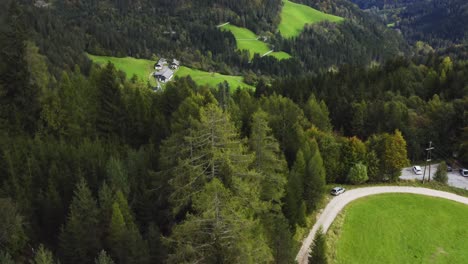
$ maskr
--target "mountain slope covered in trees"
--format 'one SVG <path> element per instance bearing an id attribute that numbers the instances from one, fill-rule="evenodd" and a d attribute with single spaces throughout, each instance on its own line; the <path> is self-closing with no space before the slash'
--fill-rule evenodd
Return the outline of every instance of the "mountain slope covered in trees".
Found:
<path id="1" fill-rule="evenodd" d="M 468 65 L 463 49 L 454 49 L 442 55 L 431 53 L 412 58 L 394 57 L 407 47 L 397 33 L 347 2 L 303 0 L 308 5 L 345 18 L 340 24 L 320 23 L 308 27 L 295 39 L 286 40 L 273 33 L 271 41 L 301 59 L 248 58 L 248 54 L 236 52 L 232 34 L 217 29 L 204 20 L 216 14 L 256 31 L 272 30 L 279 10 L 273 1 L 126 1 L 57 1 L 48 8 L 37 8 L 28 1 L 10 1 L 5 9 L 0 8 L 0 189 L 0 263 L 194 263 L 292 263 L 302 234 L 322 201 L 325 184 L 396 181 L 403 166 L 424 159 L 427 142 L 433 141 L 435 159 L 458 159 L 458 164 L 468 164 Z M 155 92 L 142 80 L 130 78 L 111 63 L 99 67 L 90 63 L 84 52 L 93 50 L 106 54 L 152 56 L 153 51 L 182 56 L 189 63 L 258 77 L 254 89 L 235 89 L 224 84 L 213 87 L 199 85 L 190 77 L 178 78 L 168 83 L 163 90 Z"/>
<path id="2" fill-rule="evenodd" d="M 122 57 L 129 56 L 139 58 L 151 59 L 154 55 L 181 58 L 183 63 L 194 68 L 231 75 L 247 74 L 251 72 L 273 76 L 281 76 L 311 72 L 315 72 L 319 69 L 344 64 L 367 64 L 372 61 L 382 62 L 389 58 L 402 54 L 408 50 L 399 34 L 347 2 L 333 2 L 333 9 L 326 6 L 313 6 L 319 10 L 344 17 L 347 22 L 336 25 L 323 22 L 307 27 L 305 31 L 294 40 L 286 39 L 277 34 L 282 2 L 278 0 L 246 1 L 151 1 L 147 0 L 131 1 L 116 1 L 112 0 L 79 2 L 61 0 L 55 1 L 47 8 L 38 8 L 29 1 L 23 0 L 23 10 L 34 41 L 44 55 L 57 78 L 62 68 L 72 69 L 76 63 L 88 72 L 91 63 L 82 53 L 87 52 L 92 54 Z M 294 59 L 279 61 L 270 57 L 254 57 L 252 63 L 247 53 L 236 50 L 236 40 L 231 33 L 217 29 L 216 25 L 227 21 L 238 26 L 248 28 L 258 35 L 266 36 L 270 45 L 276 50 L 282 50 L 292 55 Z M 2 5 L 6 10 L 10 0 L 2 1 Z"/>
<path id="3" fill-rule="evenodd" d="M 390 1 L 379 0 L 375 1 L 359 0 L 351 0 L 364 9 L 376 8 L 381 10 L 377 12 L 389 23 L 395 23 L 395 27 L 401 30 L 407 39 L 412 42 L 421 41 L 427 42 L 435 47 L 446 47 L 455 44 L 467 43 L 468 39 L 467 33 L 468 27 L 468 3 L 463 0 L 448 0 L 444 1 L 432 0 L 428 1 L 420 0 Z"/>

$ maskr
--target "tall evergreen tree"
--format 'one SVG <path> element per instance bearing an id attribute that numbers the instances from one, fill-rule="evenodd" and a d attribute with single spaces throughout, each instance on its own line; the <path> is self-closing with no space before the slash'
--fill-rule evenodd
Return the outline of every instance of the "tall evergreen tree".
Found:
<path id="1" fill-rule="evenodd" d="M 306 168 L 306 164 L 303 152 L 299 150 L 296 157 L 296 160 L 290 172 L 288 180 L 286 192 L 285 203 L 284 207 L 285 215 L 288 219 L 292 228 L 296 223 L 302 226 L 305 225 L 305 204 L 303 200 L 304 186 L 304 176 Z"/>
<path id="2" fill-rule="evenodd" d="M 303 148 L 304 150 L 304 156 L 306 163 L 305 172 L 303 178 L 304 187 L 303 198 L 305 202 L 308 213 L 315 209 L 322 196 L 325 183 L 325 169 L 323 165 L 323 160 L 320 153 L 316 140 L 312 139 L 305 144 Z"/>
<path id="3" fill-rule="evenodd" d="M 1 28 L 0 46 L 2 46 L 0 53 L 0 73 L 2 77 L 0 79 L 0 128 L 8 128 L 8 131 L 17 133 L 22 131 L 32 134 L 36 129 L 40 111 L 39 94 L 38 86 L 34 82 L 30 82 L 31 78 L 26 57 L 26 45 L 27 33 L 24 13 L 16 0 L 11 2 L 6 20 L 6 28 Z"/>
<path id="4" fill-rule="evenodd" d="M 101 251 L 98 256 L 95 260 L 94 264 L 114 264 L 114 261 L 107 255 L 106 251 L 102 250 Z"/>
<path id="5" fill-rule="evenodd" d="M 331 121 L 330 121 L 328 108 L 323 100 L 319 102 L 315 97 L 316 96 L 312 94 L 304 107 L 304 113 L 311 123 L 321 130 L 323 131 L 330 132 L 332 128 Z"/>
<path id="6" fill-rule="evenodd" d="M 99 92 L 98 94 L 99 102 L 98 106 L 97 127 L 99 133 L 104 137 L 114 137 L 123 133 L 124 113 L 124 106 L 122 102 L 121 93 L 115 67 L 112 63 L 108 63 L 102 71 L 97 84 Z"/>
<path id="7" fill-rule="evenodd" d="M 312 244 L 311 245 L 311 253 L 309 257 L 309 263 L 314 264 L 326 264 L 328 263 L 327 256 L 327 250 L 325 234 L 323 234 L 322 228 L 319 228 L 314 239 Z"/>
<path id="8" fill-rule="evenodd" d="M 261 173 L 262 177 L 261 188 L 262 188 L 261 197 L 264 201 L 272 202 L 279 206 L 280 201 L 284 195 L 284 190 L 286 182 L 285 174 L 287 165 L 280 152 L 279 145 L 276 139 L 273 137 L 271 129 L 268 125 L 268 115 L 262 111 L 258 111 L 253 115 L 252 130 L 249 140 L 250 149 L 254 152 L 255 158 L 253 162 L 252 167 Z"/>
<path id="9" fill-rule="evenodd" d="M 0 249 L 3 250 L 14 256 L 22 250 L 26 243 L 27 239 L 26 234 L 24 228 L 24 223 L 23 216 L 20 215 L 16 206 L 11 199 L 7 198 L 0 198 Z"/>
<path id="10" fill-rule="evenodd" d="M 77 185 L 72 202 L 70 206 L 70 210 L 66 224 L 62 230 L 60 237 L 61 254 L 67 263 L 93 263 L 94 258 L 98 253 L 101 247 L 99 223 L 99 211 L 95 200 L 84 179 L 82 179 Z"/>
<path id="11" fill-rule="evenodd" d="M 53 254 L 41 244 L 37 250 L 36 254 L 33 261 L 31 261 L 31 264 L 52 264 L 56 263 L 54 261 Z"/>
<path id="12" fill-rule="evenodd" d="M 194 263 L 198 262 L 209 263 L 267 263 L 272 261 L 272 255 L 261 233 L 261 229 L 257 222 L 250 218 L 248 213 L 243 206 L 242 198 L 235 195 L 226 188 L 219 178 L 214 178 L 207 184 L 203 190 L 194 196 L 193 201 L 193 206 L 194 214 L 189 214 L 186 220 L 174 228 L 170 240 L 173 244 L 174 251 L 168 258 L 168 263 Z"/>

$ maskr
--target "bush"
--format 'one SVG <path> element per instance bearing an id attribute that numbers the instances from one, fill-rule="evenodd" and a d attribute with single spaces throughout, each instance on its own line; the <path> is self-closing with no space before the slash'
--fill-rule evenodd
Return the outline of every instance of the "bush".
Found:
<path id="1" fill-rule="evenodd" d="M 351 168 L 348 174 L 347 180 L 352 184 L 360 184 L 366 182 L 368 179 L 367 171 L 367 167 L 361 163 L 357 163 L 352 167 Z"/>
<path id="2" fill-rule="evenodd" d="M 434 176 L 434 180 L 444 184 L 447 184 L 448 182 L 447 169 L 447 165 L 445 162 L 441 162 L 439 165 L 437 170 Z"/>

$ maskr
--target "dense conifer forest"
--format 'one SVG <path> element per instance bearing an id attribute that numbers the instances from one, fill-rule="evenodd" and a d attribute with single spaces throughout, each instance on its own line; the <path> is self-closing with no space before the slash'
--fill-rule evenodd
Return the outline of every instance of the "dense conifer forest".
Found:
<path id="1" fill-rule="evenodd" d="M 31 1 L 3 1 L 0 13 L 0 252 L 1 263 L 293 263 L 300 242 L 295 235 L 309 224 L 307 219 L 321 204 L 326 184 L 396 182 L 402 168 L 425 157 L 424 150 L 430 140 L 437 149 L 434 158 L 468 164 L 468 64 L 465 47 L 434 50 L 410 45 L 398 32 L 388 28 L 376 17 L 362 11 L 349 2 L 304 0 L 305 4 L 344 17 L 348 20 L 338 25 L 326 22 L 307 27 L 299 37 L 287 40 L 274 33 L 282 1 L 272 0 L 244 1 L 165 1 L 126 0 L 86 1 L 56 0 L 48 7 L 37 8 Z M 176 79 L 156 93 L 146 82 L 125 74 L 110 63 L 101 67 L 92 64 L 84 52 L 105 55 L 130 56 L 150 59 L 161 54 L 181 56 L 184 64 L 226 73 L 238 73 L 253 77 L 254 90 L 221 85 L 217 87 L 199 86 L 189 77 Z M 216 29 L 216 24 L 228 21 L 269 36 L 271 43 L 292 54 L 294 58 L 280 62 L 271 57 L 250 57 L 235 49 L 235 40 L 231 33 Z M 359 171 L 366 171 L 366 177 L 355 177 Z"/>

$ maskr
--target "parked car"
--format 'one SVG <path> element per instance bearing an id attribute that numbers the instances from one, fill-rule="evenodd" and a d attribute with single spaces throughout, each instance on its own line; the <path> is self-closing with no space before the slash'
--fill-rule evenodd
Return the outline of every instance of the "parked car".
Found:
<path id="1" fill-rule="evenodd" d="M 468 169 L 464 168 L 461 168 L 459 171 L 461 175 L 461 176 L 468 177 Z"/>
<path id="2" fill-rule="evenodd" d="M 452 166 L 451 165 L 447 165 L 447 172 L 452 172 L 453 170 Z"/>
<path id="3" fill-rule="evenodd" d="M 413 166 L 413 168 L 412 168 L 414 173 L 417 175 L 421 175 L 422 174 L 422 170 L 420 166 Z"/>
<path id="4" fill-rule="evenodd" d="M 331 194 L 337 196 L 345 192 L 346 189 L 342 187 L 335 187 L 331 190 Z"/>

